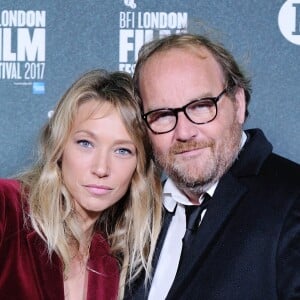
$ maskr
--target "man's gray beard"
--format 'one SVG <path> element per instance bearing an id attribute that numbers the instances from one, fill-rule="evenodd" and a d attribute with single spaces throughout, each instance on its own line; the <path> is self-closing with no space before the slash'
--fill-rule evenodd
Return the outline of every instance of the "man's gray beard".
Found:
<path id="1" fill-rule="evenodd" d="M 197 178 L 190 176 L 187 172 L 182 170 L 181 164 L 176 165 L 176 163 L 171 163 L 168 155 L 163 157 L 159 155 L 154 150 L 154 155 L 157 163 L 173 181 L 177 187 L 181 190 L 185 192 L 185 194 L 190 194 L 199 196 L 205 192 L 225 174 L 232 165 L 237 158 L 240 150 L 240 143 L 242 131 L 242 127 L 238 122 L 232 125 L 230 137 L 223 139 L 224 143 L 221 146 L 222 150 L 221 154 L 217 155 L 214 165 L 210 169 L 205 176 L 201 176 L 201 170 L 199 170 Z"/>
<path id="2" fill-rule="evenodd" d="M 210 175 L 205 178 L 200 178 L 199 180 L 195 180 L 195 179 L 175 171 L 174 169 L 170 172 L 168 172 L 169 175 L 179 189 L 187 192 L 194 195 L 200 195 L 204 193 L 224 175 L 232 165 L 238 156 L 239 152 L 239 149 L 236 149 L 232 154 L 231 158 L 226 162 L 220 163 L 214 172 L 211 172 Z"/>

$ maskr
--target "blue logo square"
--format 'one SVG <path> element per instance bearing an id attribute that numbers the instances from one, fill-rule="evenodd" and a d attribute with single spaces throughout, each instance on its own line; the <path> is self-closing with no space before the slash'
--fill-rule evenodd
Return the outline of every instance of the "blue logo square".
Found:
<path id="1" fill-rule="evenodd" d="M 32 93 L 35 94 L 45 94 L 45 83 L 43 82 L 33 82 L 32 89 Z"/>

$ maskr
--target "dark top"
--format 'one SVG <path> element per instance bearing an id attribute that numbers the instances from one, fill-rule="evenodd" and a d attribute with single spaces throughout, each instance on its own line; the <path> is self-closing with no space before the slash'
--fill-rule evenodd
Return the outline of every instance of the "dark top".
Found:
<path id="1" fill-rule="evenodd" d="M 182 268 L 177 274 L 168 295 L 167 300 L 197 300 L 293 300 L 300 299 L 300 168 L 298 164 L 272 153 L 272 146 L 267 140 L 261 130 L 253 129 L 246 131 L 248 138 L 236 161 L 226 174 L 221 178 L 209 205 L 207 211 L 191 247 L 189 255 L 182 262 Z M 143 284 L 143 278 L 139 278 L 126 292 L 126 299 L 147 299 L 148 291 Z M 165 234 L 173 216 L 167 213 L 153 262 L 154 269 L 157 262 Z"/>

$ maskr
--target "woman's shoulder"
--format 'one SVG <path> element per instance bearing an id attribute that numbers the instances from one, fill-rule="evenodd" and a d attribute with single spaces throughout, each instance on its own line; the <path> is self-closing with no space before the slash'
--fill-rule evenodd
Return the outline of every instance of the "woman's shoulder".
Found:
<path id="1" fill-rule="evenodd" d="M 21 185 L 19 181 L 18 180 L 10 179 L 6 179 L 0 178 L 0 206 L 3 213 L 5 208 L 9 207 L 7 206 L 14 207 L 15 210 L 19 210 L 21 205 L 20 206 L 21 200 Z"/>
<path id="2" fill-rule="evenodd" d="M 6 179 L 0 178 L 0 198 L 1 202 L 5 201 L 6 200 L 10 200 L 10 202 L 14 202 L 17 200 L 18 203 L 20 200 L 21 189 L 21 185 L 19 181 L 14 179 Z"/>
<path id="3" fill-rule="evenodd" d="M 11 179 L 0 179 L 0 245 L 1 243 L 1 239 L 6 235 L 11 235 L 18 231 L 23 225 L 23 207 L 21 201 L 21 185 L 19 181 Z"/>
<path id="4" fill-rule="evenodd" d="M 20 191 L 20 183 L 19 181 L 14 179 L 10 179 L 0 178 L 0 191 L 2 194 L 9 193 L 19 193 Z"/>

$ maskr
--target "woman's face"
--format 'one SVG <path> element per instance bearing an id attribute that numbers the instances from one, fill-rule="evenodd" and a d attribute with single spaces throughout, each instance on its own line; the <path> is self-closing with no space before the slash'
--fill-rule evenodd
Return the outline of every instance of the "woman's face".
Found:
<path id="1" fill-rule="evenodd" d="M 63 181 L 74 201 L 76 211 L 82 217 L 83 221 L 94 222 L 98 218 L 102 211 L 111 206 L 121 199 L 127 191 L 137 164 L 137 151 L 134 143 L 127 131 L 118 112 L 112 105 L 107 103 L 98 107 L 98 102 L 92 100 L 82 104 L 79 108 L 78 112 L 73 124 L 70 135 L 67 140 L 62 158 L 62 171 Z"/>

